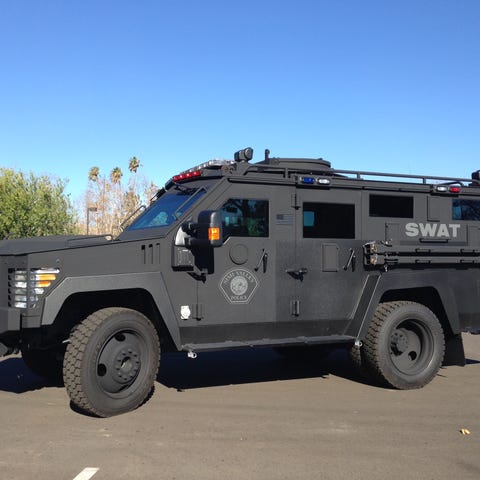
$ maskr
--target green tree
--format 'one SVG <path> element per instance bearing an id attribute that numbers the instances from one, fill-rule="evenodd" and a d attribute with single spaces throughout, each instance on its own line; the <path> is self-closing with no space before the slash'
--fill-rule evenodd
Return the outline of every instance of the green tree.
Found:
<path id="1" fill-rule="evenodd" d="M 0 238 L 15 238 L 62 234 L 71 234 L 76 232 L 76 220 L 74 211 L 69 198 L 65 192 L 65 182 L 45 175 L 37 177 L 32 173 L 27 175 L 22 172 L 17 172 L 11 169 L 0 168 Z"/>

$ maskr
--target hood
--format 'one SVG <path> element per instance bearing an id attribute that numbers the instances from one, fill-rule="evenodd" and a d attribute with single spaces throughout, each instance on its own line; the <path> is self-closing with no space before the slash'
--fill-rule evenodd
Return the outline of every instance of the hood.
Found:
<path id="1" fill-rule="evenodd" d="M 65 236 L 50 236 L 4 240 L 0 241 L 0 255 L 18 255 L 50 251 L 92 245 L 104 244 L 112 241 L 111 236 L 105 235 L 93 236 L 79 235 Z"/>

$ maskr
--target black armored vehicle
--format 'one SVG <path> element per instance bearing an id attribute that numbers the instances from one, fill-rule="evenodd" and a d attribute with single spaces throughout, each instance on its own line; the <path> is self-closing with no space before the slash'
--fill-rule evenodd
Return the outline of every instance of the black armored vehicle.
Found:
<path id="1" fill-rule="evenodd" d="M 78 408 L 98 416 L 110 416 L 134 409 L 148 397 L 159 368 L 160 352 L 184 351 L 194 358 L 201 351 L 241 347 L 272 347 L 287 355 L 309 351 L 315 359 L 331 346 L 349 348 L 355 361 L 373 380 L 398 389 L 421 388 L 433 379 L 442 365 L 465 364 L 461 332 L 480 329 L 480 175 L 476 171 L 467 179 L 336 170 L 324 159 L 271 158 L 268 149 L 262 162 L 250 163 L 254 152 L 249 148 L 236 153 L 233 161 L 210 161 L 172 177 L 145 210 L 117 238 L 74 236 L 0 241 L 0 356 L 20 351 L 28 367 L 40 376 L 62 378 L 72 401 Z"/>

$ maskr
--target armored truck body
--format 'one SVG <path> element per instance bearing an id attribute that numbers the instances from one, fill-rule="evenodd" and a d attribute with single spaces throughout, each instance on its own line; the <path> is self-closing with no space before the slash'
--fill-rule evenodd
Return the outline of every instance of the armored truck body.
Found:
<path id="1" fill-rule="evenodd" d="M 146 400 L 158 371 L 160 351 L 185 351 L 193 358 L 200 351 L 240 347 L 272 347 L 287 355 L 309 351 L 314 359 L 332 345 L 351 349 L 353 359 L 373 380 L 400 389 L 423 387 L 434 377 L 442 364 L 465 364 L 461 333 L 480 329 L 480 184 L 477 172 L 469 179 L 445 178 L 334 170 L 325 160 L 271 158 L 266 150 L 265 160 L 251 164 L 252 149 L 237 152 L 233 161 L 211 161 L 172 177 L 146 209 L 116 238 L 79 236 L 0 241 L 0 353 L 6 355 L 20 350 L 27 365 L 35 372 L 47 377 L 62 377 L 74 405 L 97 416 L 108 416 L 132 410 Z"/>

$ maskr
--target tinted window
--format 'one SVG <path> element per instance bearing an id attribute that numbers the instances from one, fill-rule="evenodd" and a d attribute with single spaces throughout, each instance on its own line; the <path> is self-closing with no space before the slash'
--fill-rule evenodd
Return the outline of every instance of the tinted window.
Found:
<path id="1" fill-rule="evenodd" d="M 369 211 L 370 217 L 383 217 L 406 218 L 413 218 L 413 197 L 384 195 L 370 195 Z"/>
<path id="2" fill-rule="evenodd" d="M 137 230 L 142 229 L 168 226 L 182 217 L 185 212 L 207 192 L 204 188 L 197 189 L 193 188 L 188 188 L 181 186 L 177 186 L 165 193 L 128 227 L 127 230 Z"/>
<path id="3" fill-rule="evenodd" d="M 224 240 L 230 236 L 255 237 L 268 237 L 269 233 L 269 216 L 268 201 L 264 200 L 244 199 L 230 199 L 222 206 L 223 230 L 223 234 Z"/>
<path id="4" fill-rule="evenodd" d="M 312 203 L 304 203 L 303 208 L 303 234 L 304 238 L 355 238 L 355 206 L 352 204 Z"/>
<path id="5" fill-rule="evenodd" d="M 480 200 L 456 199 L 452 199 L 452 219 L 457 220 L 469 220 L 480 221 Z"/>

